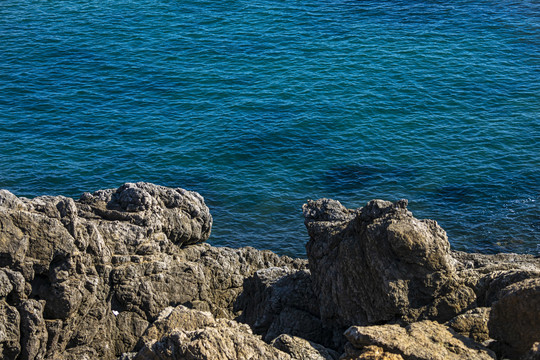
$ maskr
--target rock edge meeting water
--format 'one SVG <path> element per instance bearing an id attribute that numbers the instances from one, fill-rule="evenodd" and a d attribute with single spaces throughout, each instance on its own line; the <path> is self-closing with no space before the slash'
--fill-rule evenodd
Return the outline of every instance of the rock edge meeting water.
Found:
<path id="1" fill-rule="evenodd" d="M 295 256 L 305 256 L 306 233 L 300 207 L 308 199 L 333 198 L 354 209 L 375 198 L 394 201 L 406 197 L 415 217 L 436 219 L 447 232 L 453 248 L 468 251 L 538 253 L 539 236 L 540 94 L 538 29 L 540 5 L 533 1 L 386 1 L 223 1 L 56 1 L 50 2 L 5 0 L 0 7 L 0 186 L 20 196 L 59 195 L 78 197 L 84 192 L 117 187 L 125 182 L 145 181 L 197 191 L 205 197 L 215 219 L 210 243 L 216 245 L 253 246 Z"/>

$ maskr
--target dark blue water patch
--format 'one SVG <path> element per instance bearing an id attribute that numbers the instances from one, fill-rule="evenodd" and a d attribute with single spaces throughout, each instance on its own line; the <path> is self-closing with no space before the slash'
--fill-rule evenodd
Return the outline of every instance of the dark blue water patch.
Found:
<path id="1" fill-rule="evenodd" d="M 325 186 L 331 190 L 347 190 L 356 189 L 360 190 L 366 187 L 380 184 L 395 183 L 410 183 L 414 177 L 414 170 L 404 167 L 397 167 L 382 165 L 356 164 L 350 165 L 341 165 L 332 167 L 325 171 L 323 178 Z"/>
<path id="2" fill-rule="evenodd" d="M 469 203 L 474 201 L 478 201 L 478 192 L 476 192 L 474 188 L 464 185 L 446 185 L 437 189 L 434 194 L 434 200 L 438 202 L 443 204 L 455 206 L 461 203 Z"/>
<path id="3" fill-rule="evenodd" d="M 528 253 L 538 242 L 539 151 L 538 94 L 540 90 L 537 61 L 538 2 L 504 0 L 498 3 L 391 0 L 387 2 L 335 0 L 295 3 L 268 0 L 221 3 L 206 1 L 84 1 L 51 3 L 4 0 L 0 14 L 0 185 L 21 194 L 72 194 L 118 186 L 127 181 L 147 181 L 201 191 L 211 205 L 216 223 L 212 240 L 220 244 L 251 245 L 304 255 L 305 234 L 299 209 L 306 198 L 333 197 L 350 207 L 360 207 L 373 197 L 395 200 L 405 197 L 421 217 L 439 219 L 456 248 L 496 252 L 501 248 Z"/>

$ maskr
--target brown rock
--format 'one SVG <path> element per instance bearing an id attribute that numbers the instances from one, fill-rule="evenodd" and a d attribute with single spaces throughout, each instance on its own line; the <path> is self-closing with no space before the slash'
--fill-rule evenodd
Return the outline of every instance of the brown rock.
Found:
<path id="1" fill-rule="evenodd" d="M 488 325 L 490 336 L 506 345 L 506 354 L 513 358 L 517 358 L 524 355 L 530 350 L 534 343 L 540 341 L 540 278 L 536 278 L 526 280 L 510 285 L 503 290 L 499 300 L 492 307 Z"/>
<path id="2" fill-rule="evenodd" d="M 262 359 L 277 359 L 288 360 L 292 358 L 288 355 L 269 345 L 253 334 L 248 326 L 234 321 L 222 319 L 214 319 L 211 314 L 189 309 L 181 306 L 174 309 L 168 310 L 160 316 L 156 326 L 152 325 L 145 334 L 145 345 L 134 358 L 134 360 L 159 359 L 163 360 L 198 359 L 221 359 L 225 360 Z"/>
<path id="3" fill-rule="evenodd" d="M 10 306 L 3 301 L 0 301 L 0 358 L 5 359 L 16 359 L 21 351 L 20 338 L 20 316 L 15 307 Z"/>
<path id="4" fill-rule="evenodd" d="M 473 360 L 490 359 L 495 359 L 495 353 L 467 338 L 461 336 L 444 326 L 433 321 L 423 321 L 413 323 L 404 328 L 398 325 L 364 326 L 366 327 L 352 326 L 344 334 L 354 347 L 361 349 L 366 346 L 373 345 L 380 347 L 385 351 L 401 355 L 406 360 L 412 359 L 419 360 L 458 360 L 469 359 Z"/>
<path id="5" fill-rule="evenodd" d="M 476 294 L 458 278 L 454 266 L 456 262 L 450 255 L 450 247 L 444 231 L 433 220 L 418 220 L 406 209 L 406 200 L 394 203 L 378 200 L 371 201 L 364 208 L 354 211 L 346 209 L 336 201 L 324 199 L 316 201 L 311 201 L 304 205 L 305 222 L 310 238 L 306 248 L 315 292 L 318 297 L 322 319 L 328 323 L 343 326 L 378 323 L 386 321 L 401 320 L 408 322 L 426 318 L 447 321 L 474 303 Z"/>
<path id="6" fill-rule="evenodd" d="M 307 340 L 327 346 L 337 347 L 336 343 L 332 343 L 333 337 L 331 329 L 325 328 L 318 315 L 319 311 L 317 304 L 313 300 L 315 296 L 312 287 L 309 271 L 303 270 L 295 270 L 288 267 L 273 267 L 259 270 L 244 281 L 243 291 L 235 303 L 235 308 L 242 309 L 241 315 L 236 320 L 249 324 L 255 333 L 262 335 L 264 340 L 269 342 L 281 334 L 286 334 L 301 337 Z"/>
<path id="7" fill-rule="evenodd" d="M 294 360 L 337 360 L 339 356 L 338 353 L 323 346 L 306 340 L 299 337 L 291 336 L 286 334 L 282 334 L 272 341 L 271 345 L 280 350 L 290 355 Z"/>
<path id="8" fill-rule="evenodd" d="M 21 319 L 21 352 L 20 359 L 25 360 L 44 359 L 46 352 L 46 347 L 48 338 L 48 334 L 43 315 L 45 301 L 38 301 L 31 299 L 23 302 L 19 308 Z"/>
<path id="9" fill-rule="evenodd" d="M 470 338 L 480 343 L 490 339 L 489 335 L 488 322 L 491 308 L 475 308 L 457 316 L 446 323 L 446 325 L 452 328 L 453 330 L 462 335 Z"/>
<path id="10" fill-rule="evenodd" d="M 342 357 L 340 357 L 340 360 L 403 360 L 403 357 L 401 355 L 385 351 L 383 348 L 373 345 L 363 347 L 362 349 L 357 349 L 352 346 L 347 346 L 345 350 L 346 350 Z"/>

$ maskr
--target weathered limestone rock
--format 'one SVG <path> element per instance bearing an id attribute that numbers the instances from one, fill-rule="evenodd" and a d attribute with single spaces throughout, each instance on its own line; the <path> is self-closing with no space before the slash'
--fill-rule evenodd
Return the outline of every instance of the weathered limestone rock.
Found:
<path id="1" fill-rule="evenodd" d="M 269 345 L 253 334 L 247 325 L 224 319 L 214 319 L 210 313 L 193 310 L 181 306 L 174 309 L 169 309 L 159 316 L 159 320 L 144 333 L 144 346 L 134 358 L 134 360 L 158 359 L 163 360 L 198 359 L 222 359 L 226 360 L 261 359 L 277 359 L 288 360 L 292 358 L 288 355 Z"/>
<path id="2" fill-rule="evenodd" d="M 401 355 L 385 351 L 383 348 L 374 345 L 370 345 L 366 346 L 361 349 L 354 348 L 349 342 L 345 348 L 345 352 L 340 358 L 340 360 L 404 360 Z"/>
<path id="3" fill-rule="evenodd" d="M 46 347 L 48 338 L 48 334 L 43 315 L 45 301 L 39 301 L 31 299 L 30 300 L 26 300 L 20 305 L 19 310 L 21 318 L 21 327 L 22 331 L 21 336 L 21 354 L 20 359 L 24 360 L 43 359 L 46 353 Z"/>
<path id="4" fill-rule="evenodd" d="M 24 199 L 0 189 L 0 357 L 6 359 L 118 359 L 148 358 L 291 359 L 316 358 L 335 359 L 337 355 L 327 348 L 342 349 L 344 326 L 394 321 L 413 322 L 420 318 L 446 321 L 462 334 L 481 341 L 486 334 L 484 313 L 474 307 L 503 306 L 510 285 L 528 293 L 525 280 L 540 278 L 540 259 L 515 255 L 480 255 L 451 252 L 444 233 L 433 221 L 415 219 L 406 209 L 405 202 L 391 203 L 374 200 L 361 210 L 348 210 L 332 199 L 311 202 L 303 208 L 311 239 L 308 248 L 311 272 L 306 260 L 294 259 L 247 247 L 239 249 L 218 248 L 202 243 L 209 237 L 212 219 L 200 195 L 181 189 L 171 189 L 146 183 L 138 183 L 84 194 L 79 201 L 60 196 Z M 446 340 L 449 353 L 462 350 L 432 326 L 412 324 L 406 331 L 413 352 L 429 351 L 438 352 Z M 346 359 L 410 359 L 405 350 L 380 343 L 355 348 L 349 343 L 345 348 Z M 514 343 L 512 337 L 502 333 L 495 344 Z M 422 332 L 432 340 L 420 336 Z"/>
<path id="5" fill-rule="evenodd" d="M 480 308 L 471 309 L 464 313 L 457 316 L 446 323 L 446 325 L 450 327 L 459 334 L 470 338 L 480 343 L 490 339 L 489 335 L 488 322 L 491 308 L 479 307 Z"/>
<path id="6" fill-rule="evenodd" d="M 21 351 L 20 338 L 20 316 L 15 307 L 8 305 L 4 301 L 0 301 L 0 357 L 4 359 L 15 359 Z"/>
<path id="7" fill-rule="evenodd" d="M 459 275 L 468 286 L 472 287 L 477 295 L 477 305 L 483 307 L 489 307 L 500 298 L 501 291 L 509 285 L 531 278 L 540 278 L 540 258 L 529 255 L 507 254 L 497 254 L 493 255 L 452 251 L 452 257 L 457 260 L 456 266 Z"/>
<path id="8" fill-rule="evenodd" d="M 533 278 L 517 283 L 511 285 L 504 289 L 498 301 L 493 305 L 488 324 L 490 336 L 502 342 L 506 349 L 506 354 L 513 358 L 517 358 L 526 354 L 536 342 L 540 342 L 540 278 Z"/>
<path id="9" fill-rule="evenodd" d="M 209 237 L 212 220 L 209 211 L 200 195 L 181 189 L 171 189 L 147 183 L 124 184 L 119 188 L 86 193 L 78 201 L 60 196 L 44 196 L 32 199 L 19 198 L 6 191 L 0 191 L 0 300 L 5 326 L 0 335 L 4 358 L 38 359 L 43 358 L 87 358 L 114 359 L 121 353 L 132 351 L 146 329 L 165 307 L 181 304 L 210 311 L 220 317 L 235 318 L 243 309 L 233 309 L 237 297 L 243 290 L 244 280 L 260 269 L 275 266 L 299 270 L 306 268 L 306 261 L 278 256 L 270 252 L 247 248 L 240 249 L 214 248 L 206 244 L 198 244 Z"/>
<path id="10" fill-rule="evenodd" d="M 250 325 L 255 333 L 262 335 L 264 340 L 269 342 L 281 334 L 287 334 L 300 337 L 327 346 L 338 346 L 333 342 L 332 330 L 324 327 L 318 315 L 319 311 L 312 288 L 309 271 L 292 269 L 285 267 L 273 267 L 260 270 L 245 280 L 242 293 L 235 303 L 235 307 L 243 310 L 237 320 Z"/>
<path id="11" fill-rule="evenodd" d="M 336 360 L 339 358 L 339 354 L 335 351 L 326 348 L 321 345 L 311 342 L 299 337 L 291 336 L 286 334 L 282 334 L 273 340 L 271 344 L 276 348 L 290 355 L 294 360 Z"/>
<path id="12" fill-rule="evenodd" d="M 366 346 L 374 345 L 380 347 L 389 352 L 400 355 L 406 360 L 466 360 L 496 359 L 495 354 L 491 351 L 467 338 L 458 335 L 450 329 L 438 323 L 430 321 L 413 323 L 404 328 L 398 325 L 365 326 L 365 327 L 354 326 L 345 331 L 345 336 L 354 347 L 361 349 Z"/>
<path id="13" fill-rule="evenodd" d="M 99 222 L 99 226 L 102 231 L 108 230 L 107 235 L 115 240 L 119 240 L 119 244 L 108 243 L 114 246 L 115 254 L 124 254 L 150 253 L 159 250 L 163 252 L 169 248 L 169 242 L 179 246 L 203 242 L 209 237 L 212 223 L 212 218 L 203 198 L 197 193 L 178 188 L 173 189 L 146 183 L 126 183 L 115 191 L 111 189 L 98 191 L 92 194 L 88 193 L 83 194 L 78 204 L 79 212 L 82 216 L 92 218 L 97 216 L 106 221 L 123 221 L 123 227 L 114 222 L 112 229 L 103 222 Z M 145 230 L 140 232 L 139 227 Z"/>
<path id="14" fill-rule="evenodd" d="M 355 211 L 346 209 L 337 201 L 323 199 L 309 202 L 303 206 L 306 227 L 310 236 L 307 250 L 312 279 L 319 302 L 323 320 L 342 326 L 369 324 L 398 320 L 409 322 L 426 318 L 442 321 L 450 319 L 474 303 L 476 294 L 458 278 L 455 269 L 455 261 L 450 254 L 450 247 L 445 233 L 434 220 L 416 220 L 407 209 L 405 200 L 393 203 L 377 200 L 370 201 L 364 208 Z"/>

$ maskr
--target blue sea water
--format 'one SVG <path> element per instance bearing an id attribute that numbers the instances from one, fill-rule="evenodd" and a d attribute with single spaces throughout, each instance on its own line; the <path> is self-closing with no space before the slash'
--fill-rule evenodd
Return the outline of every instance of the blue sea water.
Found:
<path id="1" fill-rule="evenodd" d="M 360 207 L 373 198 L 392 200 L 407 198 L 415 217 L 436 219 L 447 232 L 453 248 L 469 251 L 537 253 L 540 242 L 540 3 L 535 0 L 387 0 L 230 0 L 218 1 L 196 0 L 2 0 L 0 7 L 0 186 L 20 196 L 54 195 L 79 196 L 82 192 L 117 187 L 127 181 L 146 181 L 198 191 L 204 196 L 215 219 L 210 244 L 236 246 L 249 245 L 295 256 L 305 256 L 306 233 L 300 207 L 308 199 L 331 197 L 350 207 Z"/>

